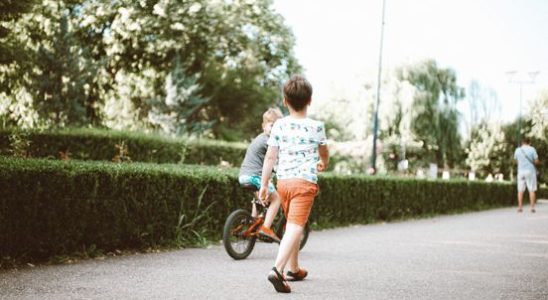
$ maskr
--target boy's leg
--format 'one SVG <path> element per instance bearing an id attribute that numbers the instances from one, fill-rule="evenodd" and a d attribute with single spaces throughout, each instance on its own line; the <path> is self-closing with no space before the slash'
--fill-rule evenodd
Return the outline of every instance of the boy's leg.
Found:
<path id="1" fill-rule="evenodd" d="M 275 266 L 277 270 L 282 271 L 290 259 L 292 255 L 298 255 L 298 249 L 302 234 L 303 230 L 302 226 L 290 223 L 286 224 L 286 230 L 283 237 L 279 248 L 277 257 L 275 262 Z M 293 257 L 293 263 L 297 262 L 296 257 Z"/>
<path id="2" fill-rule="evenodd" d="M 280 200 L 279 196 L 277 192 L 273 192 L 275 193 L 270 194 L 270 204 L 266 214 L 265 219 L 263 226 L 267 227 L 265 228 L 270 228 L 279 209 L 280 205 Z"/>
<path id="3" fill-rule="evenodd" d="M 292 192 L 292 198 L 287 209 L 287 220 L 286 228 L 279 251 L 275 266 L 284 268 L 289 261 L 289 269 L 292 271 L 298 271 L 298 256 L 300 243 L 304 229 L 304 227 L 307 222 L 316 195 L 318 190 L 317 185 L 300 181 L 289 182 L 289 188 Z M 288 240 L 288 244 L 284 246 L 284 241 L 287 235 Z"/>
<path id="4" fill-rule="evenodd" d="M 256 218 L 258 215 L 257 205 L 253 202 L 252 205 L 252 209 L 251 216 L 254 218 Z M 258 197 L 258 192 L 254 194 L 256 194 L 256 197 Z"/>
<path id="5" fill-rule="evenodd" d="M 284 235 L 281 242 L 276 259 L 274 268 L 269 274 L 269 279 L 274 285 L 278 292 L 280 288 L 273 282 L 272 278 L 277 278 L 274 269 L 282 273 L 290 259 L 294 268 L 298 269 L 298 253 L 304 227 L 308 219 L 317 190 L 317 185 L 301 181 L 300 179 L 295 181 L 278 181 L 278 188 L 280 195 L 282 205 L 287 218 L 287 222 Z"/>
<path id="6" fill-rule="evenodd" d="M 300 242 L 302 240 L 302 236 L 304 232 L 304 228 L 298 225 L 294 224 L 288 224 L 288 226 L 295 226 L 299 227 L 300 234 L 299 235 L 297 241 L 293 247 L 292 252 L 289 257 L 288 261 L 286 265 L 287 266 L 287 270 L 292 272 L 294 273 L 299 271 L 299 265 L 298 258 L 299 254 Z"/>
<path id="7" fill-rule="evenodd" d="M 259 234 L 263 236 L 271 239 L 279 243 L 280 240 L 274 231 L 270 228 L 279 209 L 280 205 L 280 199 L 278 194 L 275 190 L 270 196 L 270 204 L 267 210 L 264 222 L 259 231 Z"/>

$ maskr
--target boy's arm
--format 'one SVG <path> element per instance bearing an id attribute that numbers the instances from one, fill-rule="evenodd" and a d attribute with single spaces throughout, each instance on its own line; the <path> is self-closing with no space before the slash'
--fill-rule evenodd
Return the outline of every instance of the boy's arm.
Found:
<path id="1" fill-rule="evenodd" d="M 324 171 L 327 169 L 329 161 L 329 153 L 328 146 L 326 145 L 319 145 L 319 151 L 320 161 L 318 165 L 318 171 Z"/>
<path id="2" fill-rule="evenodd" d="M 272 146 L 268 146 L 268 147 L 263 164 L 263 167 L 261 181 L 261 187 L 259 191 L 259 199 L 264 202 L 268 200 L 268 186 L 271 176 L 273 168 L 277 160 L 278 156 L 278 147 Z"/>

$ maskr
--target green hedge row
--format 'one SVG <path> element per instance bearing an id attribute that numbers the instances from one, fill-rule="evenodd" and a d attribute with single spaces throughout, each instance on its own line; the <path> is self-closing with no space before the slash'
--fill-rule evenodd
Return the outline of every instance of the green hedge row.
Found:
<path id="1" fill-rule="evenodd" d="M 0 156 L 0 249 L 1 256 L 42 258 L 93 248 L 105 250 L 145 248 L 163 245 L 191 245 L 206 239 L 219 240 L 224 220 L 232 210 L 238 207 L 249 208 L 248 195 L 238 187 L 237 170 L 200 166 L 138 163 L 130 164 L 32 159 L 14 159 Z M 310 220 L 320 226 L 344 225 L 407 217 L 478 209 L 515 204 L 515 185 L 475 182 L 407 180 L 359 176 L 343 177 L 325 173 L 320 179 L 320 194 L 314 207 Z"/>
<path id="2" fill-rule="evenodd" d="M 439 180 L 434 181 L 387 177 L 346 176 L 342 178 L 335 175 L 327 174 L 322 176 L 320 186 L 321 192 L 315 204 L 311 218 L 321 224 L 345 225 L 355 223 L 367 223 L 382 220 L 391 220 L 417 216 L 428 216 L 432 215 L 483 209 L 503 206 L 514 205 L 516 201 L 516 190 L 515 185 L 506 183 L 488 183 L 476 181 L 454 180 L 449 181 Z"/>
<path id="3" fill-rule="evenodd" d="M 60 254 L 65 254 L 92 248 L 110 250 L 128 248 L 140 248 L 174 244 L 183 245 L 194 244 L 198 238 L 218 235 L 217 229 L 221 227 L 230 209 L 243 204 L 244 195 L 235 182 L 234 170 L 222 171 L 212 167 L 180 165 L 158 165 L 138 163 L 126 164 L 29 159 L 25 160 L 0 157 L 0 229 L 0 252 L 2 257 L 9 256 L 14 257 L 23 256 L 41 259 Z"/>
<path id="4" fill-rule="evenodd" d="M 111 161 L 115 156 L 120 154 L 120 150 L 116 147 L 123 142 L 128 152 L 127 154 L 132 161 L 137 162 L 164 163 L 177 163 L 215 165 L 219 165 L 221 161 L 225 161 L 234 166 L 239 166 L 244 158 L 247 145 L 240 143 L 234 143 L 206 140 L 195 140 L 187 141 L 180 139 L 163 137 L 156 135 L 148 135 L 140 133 L 93 129 L 66 129 L 55 131 L 31 131 L 25 132 L 14 130 L 0 130 L 0 154 L 9 155 L 13 150 L 13 138 L 26 140 L 31 143 L 27 148 L 31 157 L 40 158 L 60 158 L 60 152 L 69 153 L 70 159 L 87 160 L 98 160 Z"/>
<path id="5" fill-rule="evenodd" d="M 538 199 L 548 199 L 548 188 L 540 188 L 537 193 L 537 195 L 536 195 Z"/>

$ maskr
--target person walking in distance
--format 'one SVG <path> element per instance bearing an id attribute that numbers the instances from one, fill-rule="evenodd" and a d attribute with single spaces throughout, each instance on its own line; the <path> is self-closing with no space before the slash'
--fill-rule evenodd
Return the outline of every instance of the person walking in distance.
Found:
<path id="1" fill-rule="evenodd" d="M 526 136 L 522 140 L 522 145 L 515 150 L 514 157 L 518 164 L 517 171 L 518 206 L 518 212 L 522 212 L 523 195 L 527 187 L 529 193 L 530 203 L 530 210 L 533 214 L 535 212 L 535 208 L 537 184 L 537 171 L 535 166 L 540 164 L 539 158 L 535 148 L 529 145 L 530 141 Z"/>

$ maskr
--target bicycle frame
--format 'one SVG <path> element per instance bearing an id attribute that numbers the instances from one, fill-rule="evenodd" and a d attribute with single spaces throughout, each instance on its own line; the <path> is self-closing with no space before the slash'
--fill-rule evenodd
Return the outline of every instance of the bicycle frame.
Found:
<path id="1" fill-rule="evenodd" d="M 235 209 L 227 218 L 223 230 L 223 243 L 228 254 L 233 258 L 237 260 L 244 259 L 249 256 L 254 246 L 257 239 L 269 243 L 277 242 L 270 238 L 259 234 L 260 228 L 264 223 L 265 217 L 269 206 L 263 206 L 256 193 L 256 189 L 250 186 L 245 189 L 253 192 L 252 209 L 252 213 L 244 209 Z M 275 220 L 271 227 L 273 232 L 281 239 L 284 233 L 286 220 L 284 214 L 278 211 Z M 307 223 L 301 241 L 300 249 L 304 247 L 310 230 Z M 240 247 L 240 242 L 243 242 L 243 248 Z"/>

